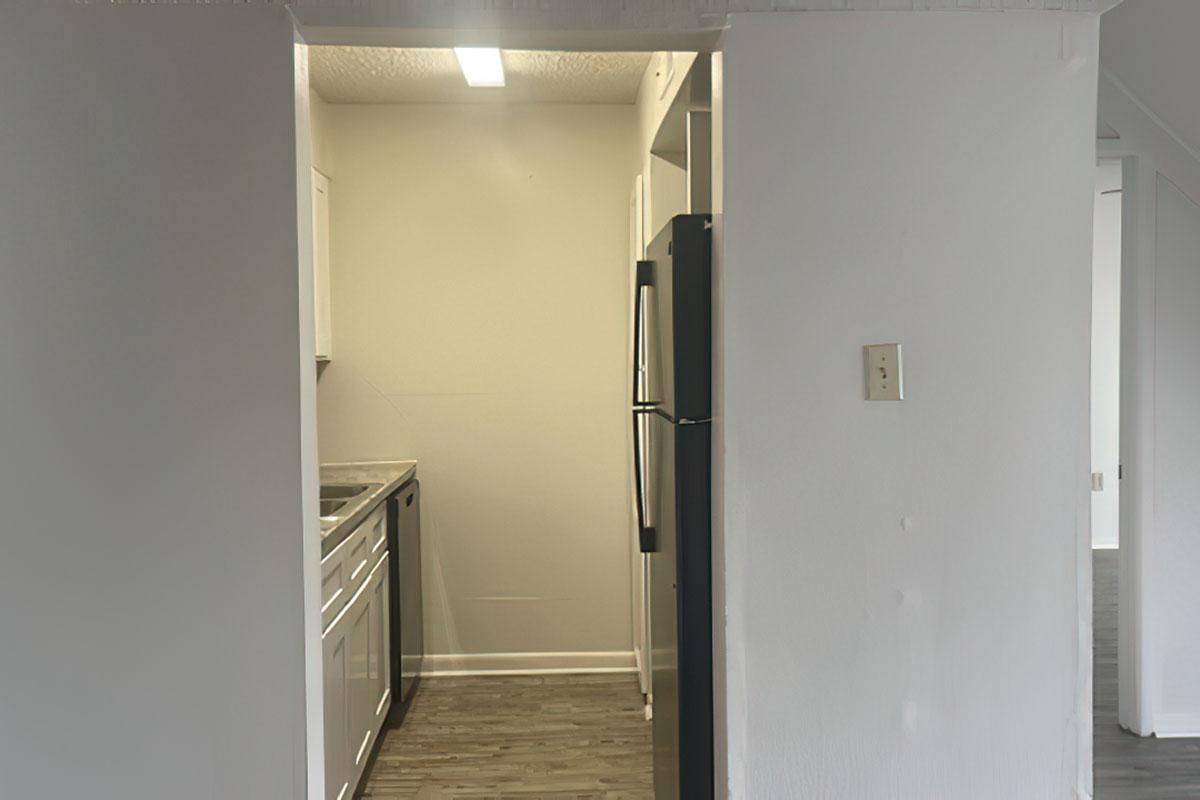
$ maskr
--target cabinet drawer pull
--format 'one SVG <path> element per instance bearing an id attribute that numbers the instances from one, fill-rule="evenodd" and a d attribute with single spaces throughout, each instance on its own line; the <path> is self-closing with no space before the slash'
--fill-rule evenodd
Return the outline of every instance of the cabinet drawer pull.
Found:
<path id="1" fill-rule="evenodd" d="M 372 731 L 368 730 L 365 734 L 355 759 L 355 763 L 356 765 L 360 763 L 366 750 L 372 735 Z"/>
<path id="2" fill-rule="evenodd" d="M 357 590 L 350 600 L 341 608 L 333 620 L 324 629 L 322 633 L 322 640 L 335 628 L 352 608 L 356 606 L 360 598 L 365 595 L 369 587 L 368 583 L 364 582 Z"/>
<path id="3" fill-rule="evenodd" d="M 376 715 L 377 717 L 382 714 L 390 697 L 390 689 L 387 689 L 383 694 L 377 706 Z"/>
<path id="4" fill-rule="evenodd" d="M 336 602 L 338 598 L 342 596 L 344 592 L 344 588 L 339 587 L 335 593 L 330 598 L 322 607 L 321 612 L 323 614 Z"/>

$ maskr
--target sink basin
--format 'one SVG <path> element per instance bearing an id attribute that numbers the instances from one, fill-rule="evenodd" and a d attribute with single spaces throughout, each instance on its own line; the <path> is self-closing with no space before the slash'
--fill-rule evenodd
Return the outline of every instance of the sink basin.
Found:
<path id="1" fill-rule="evenodd" d="M 378 484 L 329 484 L 320 486 L 320 499 L 327 500 L 343 498 L 351 498 L 356 496 L 376 487 Z"/>
<path id="2" fill-rule="evenodd" d="M 325 517 L 333 516 L 342 508 L 347 505 L 349 499 L 321 499 L 319 504 L 320 506 L 320 516 Z"/>

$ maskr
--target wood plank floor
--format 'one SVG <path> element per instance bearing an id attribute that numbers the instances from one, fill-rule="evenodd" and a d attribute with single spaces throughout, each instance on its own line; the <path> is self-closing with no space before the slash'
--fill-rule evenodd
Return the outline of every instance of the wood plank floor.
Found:
<path id="1" fill-rule="evenodd" d="M 588 798 L 652 800 L 651 724 L 645 720 L 636 676 L 627 674 L 600 675 L 424 678 L 404 725 L 387 733 L 363 794 L 372 800 L 399 798 Z"/>
<path id="2" fill-rule="evenodd" d="M 1095 800 L 1197 800 L 1200 796 L 1200 739 L 1165 739 L 1137 737 L 1121 729 L 1117 722 L 1117 568 L 1118 550 L 1098 550 L 1093 552 L 1094 582 L 1094 704 Z"/>

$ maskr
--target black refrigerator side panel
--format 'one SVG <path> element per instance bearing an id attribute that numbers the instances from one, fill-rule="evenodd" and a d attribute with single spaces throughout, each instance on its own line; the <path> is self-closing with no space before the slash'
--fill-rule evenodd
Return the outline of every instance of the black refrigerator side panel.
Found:
<path id="1" fill-rule="evenodd" d="M 681 663 L 677 558 L 680 534 L 677 504 L 677 437 L 680 427 L 661 414 L 653 414 L 649 416 L 651 465 L 650 496 L 656 533 L 655 549 L 650 558 L 651 683 L 654 696 L 652 726 L 654 783 L 656 800 L 677 800 L 688 796 L 680 790 L 680 771 L 684 763 L 680 738 L 679 668 Z"/>
<path id="2" fill-rule="evenodd" d="M 402 723 L 407 707 L 403 702 L 400 677 L 401 672 L 402 608 L 399 588 L 402 584 L 402 567 L 400 555 L 401 525 L 400 513 L 402 493 L 397 492 L 387 499 L 387 545 L 390 556 L 388 565 L 389 575 L 389 667 L 391 698 L 391 705 L 385 724 L 389 727 L 396 727 Z"/>
<path id="3" fill-rule="evenodd" d="M 648 249 L 648 258 L 653 261 L 653 321 L 655 330 L 649 332 L 656 375 L 662 410 L 674 420 L 703 420 L 711 417 L 711 218 L 707 215 L 680 215 L 673 218 L 654 239 Z"/>
<path id="4" fill-rule="evenodd" d="M 672 244 L 674 311 L 674 332 L 675 418 L 681 420 L 705 420 L 711 417 L 712 354 L 711 333 L 712 326 L 711 299 L 711 218 L 707 215 L 685 215 L 674 218 Z"/>
<path id="5" fill-rule="evenodd" d="M 678 693 L 680 752 L 680 797 L 689 800 L 710 800 L 714 797 L 713 774 L 713 637 L 711 550 L 711 424 L 701 423 L 676 425 L 676 479 L 678 622 L 679 640 Z"/>
<path id="6" fill-rule="evenodd" d="M 396 727 L 402 723 L 419 680 L 423 649 L 420 532 L 419 482 L 411 481 L 390 497 L 387 503 L 389 564 L 390 674 L 392 706 L 386 722 L 389 727 Z"/>
<path id="7" fill-rule="evenodd" d="M 418 683 L 422 666 L 424 647 L 423 638 L 422 566 L 420 512 L 420 482 L 414 480 L 399 494 L 399 513 L 403 523 L 400 527 L 400 539 L 401 585 L 394 591 L 401 596 L 400 685 L 403 701 L 410 701 Z"/>

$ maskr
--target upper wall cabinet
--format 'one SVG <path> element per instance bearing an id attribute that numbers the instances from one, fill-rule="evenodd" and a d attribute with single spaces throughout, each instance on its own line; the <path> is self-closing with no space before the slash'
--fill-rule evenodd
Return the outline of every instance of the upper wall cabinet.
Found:
<path id="1" fill-rule="evenodd" d="M 312 177 L 313 245 L 315 319 L 315 352 L 317 361 L 330 361 L 332 356 L 330 284 L 331 246 L 330 223 L 330 182 L 328 177 L 314 168 Z"/>

